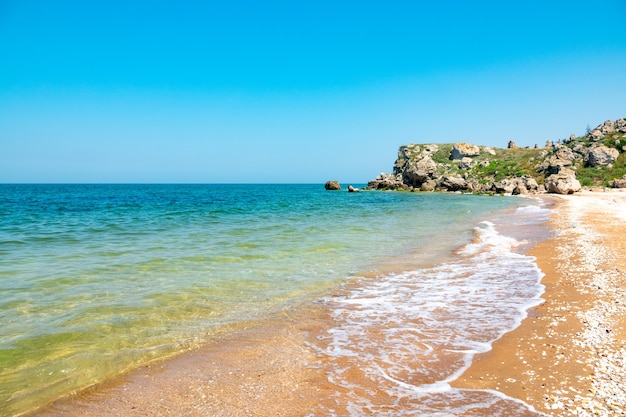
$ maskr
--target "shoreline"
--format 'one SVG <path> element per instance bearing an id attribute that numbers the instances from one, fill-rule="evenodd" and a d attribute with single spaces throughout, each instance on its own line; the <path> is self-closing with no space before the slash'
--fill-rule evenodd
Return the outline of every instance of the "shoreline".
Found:
<path id="1" fill-rule="evenodd" d="M 626 415 L 626 398 L 624 394 L 626 355 L 626 244 L 622 242 L 626 221 L 626 193 L 614 192 L 599 193 L 585 192 L 578 195 L 559 196 L 560 201 L 553 210 L 551 223 L 557 235 L 531 249 L 529 254 L 536 257 L 538 265 L 545 275 L 542 282 L 546 287 L 542 304 L 530 310 L 528 316 L 519 327 L 495 342 L 491 351 L 476 357 L 472 365 L 452 386 L 460 388 L 491 389 L 522 400 L 541 412 L 556 416 Z"/>
<path id="2" fill-rule="evenodd" d="M 594 313 L 600 300 L 615 301 L 621 294 L 615 287 L 626 280 L 626 263 L 621 261 L 620 272 L 613 274 L 607 265 L 619 262 L 619 254 L 626 253 L 625 247 L 615 237 L 610 240 L 618 246 L 606 248 L 601 236 L 618 236 L 620 229 L 614 227 L 616 220 L 606 212 L 611 206 L 606 204 L 614 199 L 626 207 L 626 193 L 584 194 L 560 198 L 560 203 L 553 207 L 552 226 L 558 234 L 529 250 L 545 275 L 542 282 L 546 287 L 544 303 L 531 309 L 521 325 L 495 342 L 491 351 L 475 357 L 469 369 L 450 385 L 456 388 L 489 389 L 522 400 L 539 411 L 552 415 L 591 415 L 595 411 L 618 415 L 626 408 L 623 397 L 607 396 L 607 377 L 615 373 L 618 361 L 626 359 L 624 320 L 598 329 L 594 327 L 601 318 L 621 314 L 626 306 L 613 306 Z M 58 401 L 28 416 L 144 416 L 173 414 L 191 416 L 219 415 L 224 416 L 304 415 L 321 405 L 330 410 L 335 404 L 338 387 L 328 381 L 323 365 L 309 341 L 321 332 L 329 323 L 328 311 L 322 306 L 313 304 L 282 313 L 262 323 L 256 323 L 203 347 L 172 358 L 150 364 L 123 376 Z M 597 289 L 597 283 L 581 286 L 578 282 L 591 275 L 610 280 L 600 284 L 611 289 Z M 597 248 L 605 250 L 600 258 Z M 603 262 L 590 263 L 594 257 Z M 571 253 L 579 257 L 570 261 Z M 614 366 L 606 372 L 600 369 Z"/>

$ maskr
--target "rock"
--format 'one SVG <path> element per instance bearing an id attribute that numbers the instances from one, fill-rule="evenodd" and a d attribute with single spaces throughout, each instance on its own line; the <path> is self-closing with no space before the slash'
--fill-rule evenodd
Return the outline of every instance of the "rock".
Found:
<path id="1" fill-rule="evenodd" d="M 560 159 L 565 160 L 572 162 L 580 156 L 576 155 L 573 150 L 567 147 L 560 147 L 555 153 L 556 157 Z"/>
<path id="2" fill-rule="evenodd" d="M 597 128 L 605 135 L 615 133 L 616 129 L 615 128 L 615 122 L 614 122 L 610 120 L 606 120 L 602 125 Z"/>
<path id="3" fill-rule="evenodd" d="M 530 177 L 526 178 L 525 177 L 524 181 L 526 189 L 530 191 L 531 192 L 537 192 L 539 188 L 539 186 L 537 182 L 534 178 Z"/>
<path id="4" fill-rule="evenodd" d="M 463 170 L 469 170 L 473 167 L 474 163 L 474 162 L 471 158 L 467 157 L 465 157 L 461 159 L 459 164 L 459 168 Z"/>
<path id="5" fill-rule="evenodd" d="M 432 177 L 437 171 L 437 164 L 432 159 L 429 154 L 415 162 L 410 163 L 406 166 L 402 176 L 403 182 L 411 186 L 420 187 L 425 182 L 435 178 Z"/>
<path id="6" fill-rule="evenodd" d="M 523 183 L 518 183 L 511 193 L 514 195 L 525 195 L 529 193 L 528 189 L 527 189 Z"/>
<path id="7" fill-rule="evenodd" d="M 576 179 L 574 171 L 565 168 L 558 172 L 560 173 L 550 175 L 546 180 L 545 186 L 548 193 L 567 194 L 571 194 L 580 191 L 581 187 L 580 182 Z"/>
<path id="8" fill-rule="evenodd" d="M 401 175 L 381 173 L 377 178 L 372 181 L 368 182 L 368 188 L 375 189 L 401 189 L 405 188 L 405 184 L 403 183 Z"/>
<path id="9" fill-rule="evenodd" d="M 421 191 L 426 191 L 426 192 L 430 191 L 434 191 L 436 187 L 437 183 L 435 180 L 429 180 L 421 184 L 421 188 L 420 186 Z"/>
<path id="10" fill-rule="evenodd" d="M 496 193 L 498 193 L 511 194 L 516 187 L 518 186 L 518 182 L 514 179 L 504 179 L 500 181 L 498 181 L 493 183 L 493 187 Z"/>
<path id="11" fill-rule="evenodd" d="M 613 188 L 626 188 L 626 175 L 625 175 L 620 179 L 616 179 L 609 182 L 609 186 Z"/>
<path id="12" fill-rule="evenodd" d="M 589 133 L 589 139 L 590 141 L 595 142 L 599 141 L 603 136 L 602 132 L 598 129 L 595 129 Z"/>
<path id="13" fill-rule="evenodd" d="M 452 148 L 450 159 L 453 160 L 460 160 L 465 157 L 472 157 L 480 155 L 480 147 L 466 143 L 455 143 Z"/>
<path id="14" fill-rule="evenodd" d="M 493 156 L 497 155 L 496 154 L 496 152 L 493 148 L 489 147 L 484 147 L 483 150 L 487 153 Z"/>
<path id="15" fill-rule="evenodd" d="M 447 175 L 442 177 L 439 186 L 441 188 L 446 189 L 449 191 L 461 191 L 466 189 L 467 185 L 466 180 L 462 177 L 454 175 Z"/>
<path id="16" fill-rule="evenodd" d="M 616 121 L 616 127 L 618 131 L 622 133 L 626 133 L 626 119 L 622 118 L 621 118 Z"/>
<path id="17" fill-rule="evenodd" d="M 510 140 L 508 143 L 508 148 L 511 149 L 518 149 L 519 147 L 514 141 Z"/>
<path id="18" fill-rule="evenodd" d="M 597 146 L 590 149 L 587 155 L 586 160 L 586 165 L 592 167 L 603 166 L 611 164 L 617 159 L 619 155 L 619 151 L 617 149 L 604 146 Z"/>
<path id="19" fill-rule="evenodd" d="M 351 185 L 349 185 L 348 188 L 348 192 L 358 192 L 361 190 L 358 188 L 356 188 Z"/>
<path id="20" fill-rule="evenodd" d="M 328 190 L 341 190 L 341 187 L 338 181 L 336 180 L 330 180 L 332 181 L 327 181 L 325 184 L 325 189 Z"/>

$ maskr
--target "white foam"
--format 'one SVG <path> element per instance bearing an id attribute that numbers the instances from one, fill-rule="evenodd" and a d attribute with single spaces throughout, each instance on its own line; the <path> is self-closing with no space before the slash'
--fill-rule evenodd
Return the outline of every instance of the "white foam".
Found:
<path id="1" fill-rule="evenodd" d="M 351 366 L 358 368 L 391 398 L 404 398 L 404 402 L 419 399 L 420 407 L 432 407 L 433 413 L 438 406 L 453 407 L 450 396 L 455 397 L 460 407 L 469 401 L 460 390 L 451 389 L 450 383 L 459 377 L 470 365 L 475 354 L 490 350 L 493 342 L 520 324 L 528 308 L 539 303 L 543 287 L 540 283 L 542 274 L 531 257 L 513 252 L 519 241 L 499 234 L 491 222 L 483 222 L 476 228 L 474 241 L 460 250 L 458 260 L 433 267 L 399 274 L 393 274 L 370 281 L 362 281 L 358 287 L 350 288 L 344 298 L 328 300 L 336 326 L 322 342 L 322 352 L 340 363 L 342 358 L 351 357 Z M 344 366 L 338 366 L 331 371 L 330 379 L 350 393 L 351 409 L 356 415 L 371 411 L 372 404 L 360 392 L 358 381 L 352 380 Z M 485 391 L 486 398 L 494 395 Z"/>

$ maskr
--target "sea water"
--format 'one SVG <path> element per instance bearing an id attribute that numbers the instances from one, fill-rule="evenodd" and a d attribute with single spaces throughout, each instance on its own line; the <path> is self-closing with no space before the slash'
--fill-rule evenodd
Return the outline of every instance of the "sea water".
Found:
<path id="1" fill-rule="evenodd" d="M 210 342 L 215 336 L 309 300 L 327 303 L 336 324 L 315 349 L 337 361 L 328 377 L 348 395 L 346 409 L 352 415 L 383 412 L 365 398 L 343 370 L 346 363 L 362 368 L 393 399 L 408 398 L 418 410 L 443 410 L 464 394 L 450 389 L 448 384 L 468 366 L 474 354 L 488 350 L 494 340 L 517 325 L 542 291 L 541 276 L 532 259 L 516 250 L 522 240 L 500 234 L 499 228 L 536 224 L 544 214 L 539 202 L 520 198 L 427 193 L 326 191 L 320 185 L 0 185 L 0 415 L 19 414 L 155 359 Z M 320 414 L 332 414 L 333 410 L 317 410 Z M 330 297 L 341 287 L 343 295 Z M 389 330 L 381 335 L 381 322 Z"/>

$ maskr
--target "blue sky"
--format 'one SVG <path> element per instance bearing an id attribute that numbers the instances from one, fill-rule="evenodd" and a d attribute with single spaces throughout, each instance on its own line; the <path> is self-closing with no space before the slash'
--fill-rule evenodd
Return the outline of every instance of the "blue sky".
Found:
<path id="1" fill-rule="evenodd" d="M 510 139 L 525 147 L 585 132 L 586 127 L 626 116 L 626 30 L 626 1 L 387 1 L 227 1 L 129 2 L 0 0 L 0 182 L 323 182 L 329 179 L 359 183 L 391 170 L 398 146 L 402 144 L 465 141 L 504 148 Z"/>

